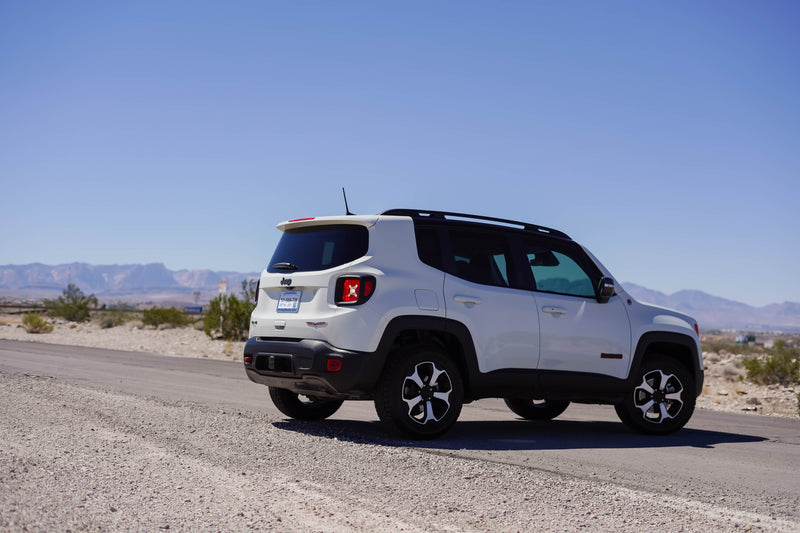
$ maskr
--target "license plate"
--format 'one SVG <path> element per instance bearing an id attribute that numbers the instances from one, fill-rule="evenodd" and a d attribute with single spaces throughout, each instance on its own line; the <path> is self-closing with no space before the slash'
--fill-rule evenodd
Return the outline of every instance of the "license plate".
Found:
<path id="1" fill-rule="evenodd" d="M 281 291 L 277 307 L 277 312 L 298 312 L 299 308 L 302 291 Z"/>

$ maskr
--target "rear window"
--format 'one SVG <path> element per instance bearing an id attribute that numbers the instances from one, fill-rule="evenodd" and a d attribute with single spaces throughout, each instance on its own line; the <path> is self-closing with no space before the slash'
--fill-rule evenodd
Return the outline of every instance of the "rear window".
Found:
<path id="1" fill-rule="evenodd" d="M 330 226 L 314 226 L 288 230 L 284 232 L 271 259 L 267 268 L 268 272 L 316 271 L 330 269 L 352 261 L 365 255 L 368 248 L 368 231 L 365 226 L 355 225 L 332 225 Z"/>

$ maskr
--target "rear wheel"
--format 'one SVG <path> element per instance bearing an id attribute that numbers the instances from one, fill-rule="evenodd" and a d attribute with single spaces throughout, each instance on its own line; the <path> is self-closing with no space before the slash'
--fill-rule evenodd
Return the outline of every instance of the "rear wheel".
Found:
<path id="1" fill-rule="evenodd" d="M 671 358 L 660 356 L 651 358 L 643 364 L 637 373 L 633 389 L 627 393 L 623 401 L 615 405 L 615 409 L 622 422 L 632 429 L 646 434 L 667 434 L 682 428 L 690 419 L 694 411 L 696 398 L 693 377 L 687 368 Z"/>
<path id="2" fill-rule="evenodd" d="M 276 407 L 284 414 L 292 418 L 300 420 L 321 420 L 330 417 L 339 409 L 343 402 L 342 400 L 333 400 L 321 399 L 315 396 L 307 395 L 299 395 L 288 390 L 274 387 L 269 387 L 269 394 Z"/>
<path id="3" fill-rule="evenodd" d="M 564 412 L 569 405 L 569 401 L 538 400 L 511 398 L 506 398 L 504 400 L 509 409 L 520 417 L 530 420 L 550 420 L 557 417 Z"/>
<path id="4" fill-rule="evenodd" d="M 462 379 L 458 367 L 448 356 L 435 347 L 416 346 L 392 353 L 375 395 L 375 405 L 378 416 L 391 432 L 419 439 L 431 439 L 443 434 L 456 422 L 462 408 L 463 396 Z"/>

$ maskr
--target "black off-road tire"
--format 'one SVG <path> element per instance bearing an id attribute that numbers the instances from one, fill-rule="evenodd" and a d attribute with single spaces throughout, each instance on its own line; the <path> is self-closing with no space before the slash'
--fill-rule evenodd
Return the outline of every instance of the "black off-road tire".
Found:
<path id="1" fill-rule="evenodd" d="M 528 420 L 551 420 L 559 416 L 566 410 L 570 403 L 569 401 L 539 400 L 512 398 L 506 398 L 504 401 L 510 410 L 519 416 Z"/>
<path id="2" fill-rule="evenodd" d="M 378 416 L 387 429 L 393 434 L 416 439 L 430 439 L 438 437 L 450 429 L 457 420 L 463 404 L 463 382 L 459 368 L 450 357 L 436 347 L 422 346 L 414 346 L 391 353 L 381 380 L 375 392 L 375 405 Z"/>
<path id="3" fill-rule="evenodd" d="M 668 434 L 676 431 L 684 426 L 692 416 L 696 401 L 694 380 L 690 371 L 676 360 L 665 356 L 651 356 L 640 368 L 636 374 L 632 390 L 627 393 L 623 401 L 615 405 L 615 409 L 621 421 L 627 426 L 635 431 L 647 434 Z"/>
<path id="4" fill-rule="evenodd" d="M 343 402 L 342 400 L 335 400 L 321 399 L 314 396 L 306 395 L 302 396 L 288 390 L 274 387 L 269 387 L 269 394 L 276 407 L 285 415 L 292 418 L 300 420 L 320 420 L 328 418 L 336 412 L 341 406 Z"/>

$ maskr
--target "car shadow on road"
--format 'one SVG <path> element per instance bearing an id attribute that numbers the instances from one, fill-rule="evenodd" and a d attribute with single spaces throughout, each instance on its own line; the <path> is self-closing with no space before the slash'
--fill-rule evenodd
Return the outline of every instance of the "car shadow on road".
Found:
<path id="1" fill-rule="evenodd" d="M 442 449 L 507 450 L 526 450 L 607 449 L 680 447 L 709 448 L 719 444 L 756 442 L 768 440 L 764 437 L 724 432 L 685 428 L 669 435 L 644 435 L 633 432 L 620 423 L 604 421 L 579 421 L 557 420 L 542 422 L 513 420 L 509 421 L 470 421 L 459 423 L 438 442 L 417 444 L 421 447 L 432 447 Z"/>
<path id="2" fill-rule="evenodd" d="M 652 448 L 677 447 L 710 448 L 720 444 L 748 443 L 766 441 L 766 437 L 708 430 L 685 428 L 666 436 L 643 435 L 632 432 L 619 422 L 558 420 L 539 422 L 522 420 L 496 421 L 459 421 L 446 435 L 434 440 L 422 441 L 395 439 L 387 435 L 380 423 L 349 420 L 328 420 L 317 422 L 306 422 L 287 419 L 272 424 L 277 428 L 317 436 L 359 443 L 447 450 L 548 450 Z"/>

